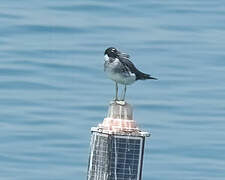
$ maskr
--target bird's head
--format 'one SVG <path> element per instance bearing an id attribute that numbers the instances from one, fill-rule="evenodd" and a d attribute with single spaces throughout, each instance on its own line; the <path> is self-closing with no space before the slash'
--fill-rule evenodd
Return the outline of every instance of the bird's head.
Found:
<path id="1" fill-rule="evenodd" d="M 108 57 L 115 58 L 129 58 L 130 56 L 128 54 L 121 52 L 115 48 L 114 47 L 110 47 L 106 49 L 104 55 L 107 55 Z"/>
<path id="2" fill-rule="evenodd" d="M 119 56 L 119 54 L 121 54 L 117 49 L 113 47 L 110 47 L 106 49 L 104 55 L 108 55 L 106 56 L 113 58 L 118 58 Z"/>

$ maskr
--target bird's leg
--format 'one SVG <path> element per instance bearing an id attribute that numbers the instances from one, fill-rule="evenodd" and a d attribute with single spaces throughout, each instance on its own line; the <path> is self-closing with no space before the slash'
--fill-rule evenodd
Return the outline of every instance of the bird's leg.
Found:
<path id="1" fill-rule="evenodd" d="M 118 99 L 118 83 L 116 81 L 115 85 L 116 93 L 115 101 L 119 100 Z"/>
<path id="2" fill-rule="evenodd" d="M 123 96 L 122 100 L 124 101 L 125 100 L 126 90 L 126 85 L 124 85 L 124 89 Z"/>

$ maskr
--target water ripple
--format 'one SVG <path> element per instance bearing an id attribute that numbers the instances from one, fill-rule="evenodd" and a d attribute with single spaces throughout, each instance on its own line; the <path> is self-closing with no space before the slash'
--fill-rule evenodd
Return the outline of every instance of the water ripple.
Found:
<path id="1" fill-rule="evenodd" d="M 2 35 L 7 35 L 7 36 L 11 35 L 26 34 L 34 34 L 32 33 L 39 34 L 54 33 L 58 34 L 62 33 L 63 34 L 67 33 L 66 34 L 88 33 L 87 32 L 85 28 L 73 27 L 64 26 L 48 25 L 18 25 L 16 26 L 11 26 L 6 28 L 2 28 L 0 31 Z"/>
<path id="2" fill-rule="evenodd" d="M 63 88 L 52 85 L 42 83 L 26 81 L 7 81 L 5 82 L 0 82 L 1 89 L 7 89 L 12 90 L 10 89 L 23 90 L 29 90 L 27 89 L 35 91 L 36 90 L 62 90 Z"/>
<path id="3" fill-rule="evenodd" d="M 19 19 L 23 18 L 23 17 L 19 15 L 15 15 L 4 13 L 0 13 L 0 18 L 5 19 Z"/>
<path id="4" fill-rule="evenodd" d="M 0 76 L 19 76 L 34 75 L 35 73 L 35 72 L 31 70 L 25 69 L 20 69 L 4 68 L 0 68 Z"/>
<path id="5" fill-rule="evenodd" d="M 81 12 L 93 12 L 98 13 L 107 12 L 107 14 L 111 14 L 124 13 L 129 13 L 131 12 L 127 9 L 120 6 L 113 6 L 101 4 L 96 5 L 94 4 L 80 4 L 80 5 L 62 6 L 51 6 L 48 8 L 53 10 L 60 11 L 64 11 Z"/>

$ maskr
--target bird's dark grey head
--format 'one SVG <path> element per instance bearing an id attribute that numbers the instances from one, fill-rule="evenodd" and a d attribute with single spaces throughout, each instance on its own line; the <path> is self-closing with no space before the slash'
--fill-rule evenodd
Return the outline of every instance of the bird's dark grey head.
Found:
<path id="1" fill-rule="evenodd" d="M 106 55 L 107 53 L 108 57 L 117 58 L 119 57 L 119 54 L 121 54 L 117 49 L 113 47 L 110 47 L 106 49 L 104 55 Z"/>

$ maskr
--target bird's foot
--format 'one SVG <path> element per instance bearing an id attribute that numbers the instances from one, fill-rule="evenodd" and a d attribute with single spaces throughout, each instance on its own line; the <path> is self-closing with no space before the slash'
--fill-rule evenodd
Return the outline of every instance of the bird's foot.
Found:
<path id="1" fill-rule="evenodd" d="M 122 106 L 126 104 L 126 102 L 122 100 L 117 101 L 115 102 L 119 105 L 123 105 Z"/>
<path id="2" fill-rule="evenodd" d="M 114 99 L 113 102 L 119 105 L 125 105 L 126 103 L 126 101 L 124 100 Z"/>
<path id="3" fill-rule="evenodd" d="M 114 100 L 115 102 L 120 100 L 118 98 L 114 98 L 113 102 Z"/>

